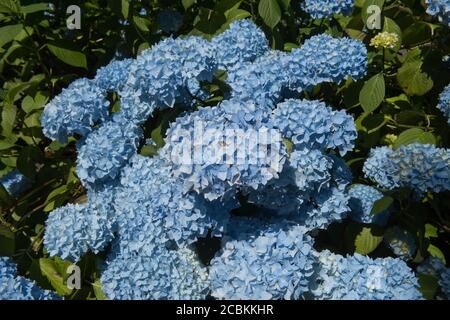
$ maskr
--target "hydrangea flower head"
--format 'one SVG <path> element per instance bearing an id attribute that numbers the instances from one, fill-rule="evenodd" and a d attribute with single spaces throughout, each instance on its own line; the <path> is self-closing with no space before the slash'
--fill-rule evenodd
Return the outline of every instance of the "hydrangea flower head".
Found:
<path id="1" fill-rule="evenodd" d="M 257 27 L 252 20 L 238 20 L 232 22 L 227 30 L 212 39 L 212 45 L 216 53 L 216 58 L 219 63 L 219 67 L 227 70 L 237 67 L 242 63 L 253 62 L 255 59 L 264 54 L 269 50 L 269 45 L 266 37 L 262 30 Z"/>
<path id="2" fill-rule="evenodd" d="M 284 225 L 270 224 L 266 227 L 261 227 L 261 222 L 256 221 L 245 221 L 247 226 L 252 225 L 261 228 L 249 234 L 241 232 L 237 240 L 228 239 L 225 243 L 223 248 L 211 262 L 209 277 L 211 284 L 211 295 L 219 299 L 299 299 L 308 288 L 309 280 L 313 274 L 314 266 L 313 243 L 311 238 L 305 234 L 305 230 L 301 227 Z M 235 230 L 235 226 L 229 228 Z"/>
<path id="3" fill-rule="evenodd" d="M 45 107 L 41 117 L 41 121 L 43 128 L 43 132 L 48 138 L 62 142 L 66 142 L 68 137 L 74 134 L 78 134 L 84 136 L 88 134 L 96 123 L 101 122 L 108 118 L 108 113 L 109 103 L 106 97 L 106 93 L 96 85 L 94 81 L 82 78 L 73 82 L 65 89 L 48 103 Z"/>
<path id="4" fill-rule="evenodd" d="M 443 24 L 449 27 L 450 27 L 450 4 L 448 0 L 425 0 L 426 5 L 427 3 L 427 8 L 426 12 L 431 15 L 433 16 L 437 16 L 439 21 Z"/>
<path id="5" fill-rule="evenodd" d="M 304 3 L 303 8 L 313 19 L 331 18 L 333 14 L 349 15 L 353 12 L 354 0 L 306 0 Z"/>
<path id="6" fill-rule="evenodd" d="M 406 264 L 403 260 L 391 258 L 382 258 L 374 259 L 355 253 L 355 255 L 346 257 L 334 254 L 327 250 L 319 253 L 320 270 L 312 287 L 312 291 L 316 299 L 351 300 L 414 300 L 423 299 L 419 289 L 418 281 L 413 272 Z"/>
<path id="7" fill-rule="evenodd" d="M 371 150 L 369 157 L 364 164 L 363 170 L 366 176 L 374 180 L 381 188 L 393 189 L 401 186 L 409 188 L 420 194 L 427 191 L 440 192 L 450 189 L 450 151 L 446 149 L 438 148 L 433 145 L 413 143 L 408 145 L 402 145 L 396 150 L 392 150 L 386 147 L 376 148 Z"/>
<path id="8" fill-rule="evenodd" d="M 97 86 L 102 89 L 108 91 L 118 91 L 122 90 L 125 83 L 127 79 L 130 68 L 134 60 L 132 59 L 125 59 L 121 60 L 113 60 L 107 65 L 98 69 L 95 76 L 94 81 Z"/>
<path id="9" fill-rule="evenodd" d="M 119 175 L 122 167 L 127 163 L 129 158 L 136 153 L 139 142 L 142 135 L 142 130 L 132 122 L 116 119 L 116 121 L 110 121 L 106 122 L 90 134 L 83 140 L 79 142 L 79 146 L 77 161 L 77 175 L 85 185 L 100 184 L 110 181 L 114 181 Z"/>
<path id="10" fill-rule="evenodd" d="M 39 288 L 34 282 L 21 276 L 17 275 L 17 268 L 13 261 L 7 257 L 0 257 L 0 300 L 58 300 L 62 298 L 53 292 Z"/>
<path id="11" fill-rule="evenodd" d="M 375 202 L 383 198 L 383 194 L 375 188 L 370 186 L 359 184 L 354 184 L 349 188 L 348 194 L 350 198 L 349 205 L 352 210 L 350 217 L 354 220 L 358 222 L 369 224 L 374 223 L 378 225 L 382 226 L 386 225 L 390 215 L 390 211 L 388 209 L 382 212 L 380 212 L 374 215 L 371 213 Z"/>

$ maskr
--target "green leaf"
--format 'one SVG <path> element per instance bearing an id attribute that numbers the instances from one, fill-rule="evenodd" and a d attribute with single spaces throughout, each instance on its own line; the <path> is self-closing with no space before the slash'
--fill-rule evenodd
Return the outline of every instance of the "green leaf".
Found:
<path id="1" fill-rule="evenodd" d="M 427 249 L 431 256 L 436 257 L 440 259 L 446 264 L 446 261 L 445 256 L 441 250 L 439 248 L 432 244 L 430 244 Z"/>
<path id="2" fill-rule="evenodd" d="M 425 299 L 429 300 L 433 300 L 435 297 L 438 287 L 439 287 L 438 280 L 435 276 L 426 274 L 423 274 L 419 273 L 417 275 L 420 288 L 419 289 Z"/>
<path id="3" fill-rule="evenodd" d="M 430 224 L 425 224 L 425 238 L 431 238 L 438 237 L 437 229 L 438 228 Z"/>
<path id="4" fill-rule="evenodd" d="M 7 13 L 20 13 L 20 6 L 19 1 L 15 0 L 2 0 L 0 3 L 0 12 Z"/>
<path id="5" fill-rule="evenodd" d="M 189 9 L 190 7 L 196 3 L 196 0 L 182 0 L 182 4 L 185 10 Z"/>
<path id="6" fill-rule="evenodd" d="M 251 15 L 248 11 L 241 9 L 234 9 L 230 11 L 225 12 L 227 13 L 226 14 L 227 23 L 231 23 L 232 21 L 244 19 L 251 16 Z"/>
<path id="7" fill-rule="evenodd" d="M 47 44 L 47 46 L 51 53 L 55 55 L 58 59 L 69 65 L 76 67 L 80 67 L 86 69 L 87 69 L 86 55 L 81 52 L 73 50 L 54 44 Z"/>
<path id="8" fill-rule="evenodd" d="M 391 206 L 393 202 L 393 198 L 389 196 L 383 196 L 382 198 L 374 202 L 371 212 L 371 215 L 375 215 L 380 213 L 386 210 Z"/>
<path id="9" fill-rule="evenodd" d="M 98 300 L 108 300 L 108 299 L 105 293 L 103 292 L 102 287 L 100 280 L 101 279 L 97 279 L 92 285 L 94 292 L 95 296 L 97 299 Z"/>
<path id="10" fill-rule="evenodd" d="M 130 4 L 129 0 L 122 0 L 121 3 L 121 11 L 123 18 L 127 19 L 129 15 L 129 8 Z"/>
<path id="11" fill-rule="evenodd" d="M 53 259 L 49 259 L 43 258 L 39 259 L 39 263 L 40 269 L 42 273 L 48 280 L 57 293 L 61 295 L 67 295 L 71 293 L 73 289 L 69 289 L 66 284 L 67 274 L 67 269 L 72 263 L 61 259 L 57 257 Z"/>
<path id="12" fill-rule="evenodd" d="M 1 121 L 2 135 L 7 136 L 11 134 L 14 127 L 15 120 L 17 112 L 17 109 L 15 105 L 8 103 L 5 101 L 3 105 L 3 106 L 1 114 Z"/>
<path id="13" fill-rule="evenodd" d="M 411 95 L 416 95 L 421 96 L 427 93 L 433 86 L 433 81 L 428 74 L 422 71 L 422 67 L 423 63 L 418 61 L 413 62 L 405 62 L 399 69 L 397 75 L 397 80 L 400 86 L 406 94 Z"/>
<path id="14" fill-rule="evenodd" d="M 289 9 L 291 0 L 278 0 L 281 5 L 283 9 L 283 10 L 288 11 Z"/>
<path id="15" fill-rule="evenodd" d="M 272 29 L 277 25 L 281 18 L 281 11 L 280 7 L 277 2 L 277 0 L 260 0 L 258 7 L 258 10 L 259 14 L 262 18 L 265 24 Z"/>
<path id="16" fill-rule="evenodd" d="M 384 78 L 382 73 L 379 73 L 368 80 L 364 85 L 359 95 L 359 100 L 362 107 L 366 113 L 370 113 L 377 109 L 383 100 L 385 96 L 385 83 Z"/>
<path id="17" fill-rule="evenodd" d="M 148 32 L 150 31 L 149 28 L 150 22 L 148 19 L 138 16 L 133 16 L 133 21 L 136 26 L 142 31 L 144 32 Z"/>
<path id="18" fill-rule="evenodd" d="M 2 47 L 6 44 L 13 40 L 23 29 L 23 25 L 21 24 L 18 24 L 14 25 L 8 25 L 0 28 L 0 47 Z"/>
<path id="19" fill-rule="evenodd" d="M 362 231 L 356 236 L 355 241 L 355 252 L 360 253 L 358 254 L 366 255 L 370 253 L 376 249 L 383 239 L 383 236 L 380 236 L 374 235 L 372 229 L 368 227 L 363 227 Z"/>
<path id="20" fill-rule="evenodd" d="M 24 6 L 21 7 L 21 9 L 22 13 L 27 14 L 35 13 L 36 12 L 49 10 L 50 8 L 48 4 L 49 3 L 35 3 L 37 4 L 32 4 Z"/>
<path id="21" fill-rule="evenodd" d="M 402 145 L 406 145 L 414 143 L 429 144 L 436 144 L 436 139 L 432 133 L 423 131 L 422 129 L 418 128 L 411 128 L 402 132 L 395 141 L 392 148 L 396 149 L 400 147 Z"/>
<path id="22" fill-rule="evenodd" d="M 291 51 L 291 50 L 299 47 L 299 45 L 298 44 L 286 42 L 284 45 L 284 51 Z"/>
<path id="23" fill-rule="evenodd" d="M 391 19 L 387 17 L 385 17 L 384 20 L 383 30 L 382 31 L 386 32 L 395 33 L 398 37 L 399 40 L 392 50 L 397 51 L 400 49 L 402 40 L 402 33 L 401 29 L 394 20 Z"/>

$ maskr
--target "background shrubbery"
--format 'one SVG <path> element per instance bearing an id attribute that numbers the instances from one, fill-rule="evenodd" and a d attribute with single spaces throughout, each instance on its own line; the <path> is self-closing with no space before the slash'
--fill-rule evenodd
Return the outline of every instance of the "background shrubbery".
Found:
<path id="1" fill-rule="evenodd" d="M 301 45 L 306 38 L 325 32 L 336 37 L 348 36 L 364 41 L 369 51 L 369 71 L 366 79 L 356 82 L 350 80 L 340 85 L 323 83 L 307 94 L 309 99 L 320 99 L 339 109 L 344 109 L 355 118 L 358 134 L 356 149 L 344 156 L 354 175 L 354 183 L 371 184 L 362 175 L 362 166 L 372 147 L 385 145 L 394 148 L 414 142 L 432 144 L 449 148 L 450 131 L 447 119 L 436 107 L 439 94 L 450 81 L 449 61 L 442 58 L 450 53 L 450 35 L 448 27 L 426 13 L 426 5 L 420 0 L 391 1 L 375 0 L 356 0 L 352 16 L 335 15 L 332 19 L 313 19 L 301 9 L 301 1 L 278 0 L 162 1 L 53 1 L 51 5 L 34 1 L 2 0 L 0 4 L 0 58 L 1 98 L 0 177 L 16 168 L 32 182 L 32 188 L 15 199 L 4 188 L 0 188 L 0 255 L 12 256 L 17 263 L 20 273 L 36 281 L 41 286 L 73 299 L 102 299 L 96 260 L 103 257 L 89 254 L 78 263 L 82 268 L 83 284 L 80 290 L 70 290 L 64 284 L 68 262 L 48 257 L 42 246 L 45 222 L 49 211 L 66 203 L 84 202 L 86 195 L 75 172 L 76 149 L 74 137 L 64 144 L 44 138 L 39 119 L 45 104 L 76 78 L 83 77 L 93 78 L 97 69 L 115 58 L 135 57 L 139 52 L 166 37 L 190 34 L 210 38 L 226 29 L 233 20 L 248 18 L 254 20 L 265 32 L 272 48 L 288 51 Z M 386 191 L 374 210 L 382 211 L 391 204 L 395 209 L 388 227 L 397 226 L 413 235 L 416 248 L 410 263 L 417 264 L 430 254 L 443 260 L 450 259 L 450 193 L 428 194 L 419 202 L 412 202 L 409 190 Z M 357 252 L 375 257 L 393 256 L 388 242 L 393 240 L 384 228 L 347 221 L 331 225 L 328 230 L 319 233 L 316 247 L 342 254 Z M 365 27 L 367 7 L 372 4 L 382 7 L 382 30 L 397 34 L 399 41 L 392 49 L 376 48 L 370 45 L 372 38 L 381 30 L 369 30 Z M 147 123 L 145 135 L 161 147 L 168 123 L 174 116 L 169 109 Z M 82 11 L 81 30 L 68 30 L 66 26 L 66 7 L 72 4 L 80 5 Z M 434 298 L 438 279 L 423 276 L 420 281 L 425 297 Z M 112 94 L 109 98 L 113 109 L 118 106 L 118 97 Z M 221 99 L 219 82 L 216 86 L 214 103 Z M 153 146 L 140 150 L 144 154 L 154 154 Z"/>

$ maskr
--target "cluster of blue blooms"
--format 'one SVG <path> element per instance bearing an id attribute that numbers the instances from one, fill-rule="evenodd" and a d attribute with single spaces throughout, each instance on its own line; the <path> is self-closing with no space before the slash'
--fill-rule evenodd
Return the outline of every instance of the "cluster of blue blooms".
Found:
<path id="1" fill-rule="evenodd" d="M 426 5 L 427 3 L 427 8 L 426 12 L 431 15 L 433 16 L 437 16 L 439 21 L 443 24 L 449 27 L 450 27 L 450 1 L 448 0 L 425 0 Z"/>
<path id="2" fill-rule="evenodd" d="M 33 281 L 27 279 L 21 276 L 17 275 L 17 269 L 15 264 L 10 258 L 4 257 L 0 257 L 0 300 L 54 300 L 61 299 L 59 296 L 52 292 L 47 290 L 43 290 L 36 286 Z"/>
<path id="3" fill-rule="evenodd" d="M 106 295 L 112 299 L 201 299 L 209 295 L 221 299 L 241 298 L 268 299 L 330 298 L 379 299 L 420 299 L 414 274 L 401 259 L 372 259 L 359 255 L 344 257 L 314 250 L 313 231 L 345 218 L 350 210 L 349 199 L 369 199 L 370 203 L 351 207 L 363 222 L 380 194 L 369 190 L 346 192 L 353 176 L 341 157 L 353 148 L 357 133 L 352 117 L 343 111 L 336 111 L 321 101 L 299 100 L 300 92 L 322 82 L 339 82 L 348 78 L 359 79 L 365 75 L 367 68 L 367 50 L 360 41 L 345 38 L 335 39 L 328 35 L 315 35 L 289 54 L 269 49 L 263 33 L 251 21 L 232 22 L 229 30 L 209 41 L 197 37 L 169 38 L 142 52 L 135 60 L 112 63 L 100 70 L 94 80 L 77 80 L 46 106 L 42 119 L 45 134 L 50 138 L 64 140 L 70 135 L 79 134 L 77 172 L 88 191 L 88 202 L 81 204 L 69 204 L 53 211 L 48 218 L 44 244 L 50 255 L 76 261 L 88 251 L 96 253 L 112 245 L 102 268 L 101 282 Z M 386 181 L 442 190 L 448 182 L 448 170 L 438 164 L 448 163 L 448 152 L 436 149 L 431 159 L 425 158 L 431 148 L 419 154 L 409 146 L 394 152 L 383 149 L 383 165 L 374 164 L 381 159 L 377 153 L 366 163 L 365 172 L 380 184 Z M 180 108 L 185 112 L 172 123 L 166 133 L 165 144 L 152 158 L 138 155 L 138 147 L 143 138 L 140 127 L 155 109 Z M 204 93 L 200 81 L 211 81 L 218 69 L 226 70 L 231 91 L 228 97 L 216 106 L 193 110 L 193 105 Z M 194 251 L 196 241 L 207 236 L 222 237 L 222 246 L 208 267 L 201 264 Z M 242 195 L 261 209 L 261 216 L 237 218 L 230 211 L 240 206 L 238 199 Z M 398 163 L 392 154 L 399 152 L 418 170 L 406 175 L 395 167 Z M 109 113 L 106 93 L 115 90 L 121 98 L 120 112 Z M 245 140 L 251 140 L 255 132 L 270 132 L 270 138 L 263 136 L 247 149 Z M 426 161 L 432 161 L 431 179 L 416 177 L 417 173 L 430 174 Z"/>
<path id="4" fill-rule="evenodd" d="M 375 224 L 380 226 L 384 226 L 387 224 L 390 214 L 389 208 L 383 211 L 376 214 L 372 214 L 372 210 L 375 202 L 383 197 L 383 193 L 371 186 L 364 185 L 360 184 L 353 184 L 349 189 L 348 194 L 350 198 L 349 205 L 352 211 L 349 216 L 353 220 L 361 223 L 370 224 Z"/>
<path id="5" fill-rule="evenodd" d="M 447 85 L 441 93 L 439 97 L 439 101 L 437 105 L 437 106 L 448 120 L 449 125 L 450 123 L 450 84 L 448 85 Z"/>
<path id="6" fill-rule="evenodd" d="M 327 18 L 331 18 L 333 14 L 350 15 L 353 11 L 354 4 L 354 0 L 305 0 L 302 7 L 312 18 L 317 19 Z"/>
<path id="7" fill-rule="evenodd" d="M 314 297 L 319 299 L 350 300 L 360 299 L 369 300 L 415 300 L 422 299 L 422 296 L 418 289 L 419 285 L 414 273 L 407 265 L 404 261 L 390 257 L 374 259 L 357 254 L 345 257 L 325 250 L 321 252 L 319 256 L 320 266 L 320 271 L 317 273 L 312 290 Z"/>
<path id="8" fill-rule="evenodd" d="M 380 187 L 392 190 L 399 187 L 409 188 L 419 194 L 426 192 L 441 192 L 450 189 L 450 150 L 436 147 L 434 145 L 413 143 L 408 145 L 402 145 L 397 150 L 393 150 L 388 147 L 379 147 L 372 149 L 367 160 L 364 164 L 363 170 L 366 177 L 373 179 Z"/>

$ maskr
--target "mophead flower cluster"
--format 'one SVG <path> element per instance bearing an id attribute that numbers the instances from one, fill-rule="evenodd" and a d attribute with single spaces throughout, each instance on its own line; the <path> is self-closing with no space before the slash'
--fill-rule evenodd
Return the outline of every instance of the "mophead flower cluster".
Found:
<path id="1" fill-rule="evenodd" d="M 17 267 L 11 259 L 6 257 L 0 257 L 0 300 L 51 300 L 62 299 L 57 295 L 50 291 L 42 289 L 36 286 L 34 282 L 23 277 L 17 274 Z"/>
<path id="2" fill-rule="evenodd" d="M 368 222 L 370 208 L 380 195 L 375 189 L 356 187 L 347 192 L 353 176 L 341 157 L 353 149 L 357 134 L 352 116 L 320 101 L 300 99 L 301 93 L 320 83 L 363 78 L 367 69 L 367 50 L 362 42 L 347 38 L 337 39 L 325 34 L 313 36 L 300 47 L 288 53 L 271 50 L 263 33 L 250 20 L 234 21 L 228 30 L 208 41 L 199 37 L 169 38 L 144 51 L 135 60 L 115 61 L 99 70 L 95 79 L 78 79 L 47 105 L 42 117 L 44 132 L 49 138 L 65 141 L 70 135 L 79 134 L 77 172 L 88 193 L 88 202 L 81 204 L 68 204 L 53 211 L 48 218 L 44 242 L 49 254 L 77 262 L 88 251 L 96 253 L 108 247 L 109 251 L 102 267 L 101 280 L 104 292 L 110 299 L 202 299 L 210 295 L 219 299 L 298 299 L 302 298 L 421 299 L 413 271 L 400 259 L 372 259 L 359 255 L 344 257 L 314 250 L 314 232 L 345 218 L 352 208 L 363 222 Z M 448 170 L 438 164 L 448 164 L 448 152 L 426 146 L 413 145 L 394 151 L 385 149 L 375 150 L 365 167 L 365 173 L 383 186 L 406 184 L 418 189 L 441 190 L 448 187 Z M 180 115 L 170 125 L 165 135 L 165 145 L 151 158 L 138 153 L 145 139 L 143 126 L 156 110 L 161 113 L 170 108 L 179 109 Z M 203 84 L 213 80 L 221 69 L 227 73 L 226 81 L 230 89 L 216 106 L 197 106 L 210 95 Z M 221 237 L 221 246 L 208 266 L 201 263 L 195 252 L 197 240 L 209 237 Z M 120 111 L 111 112 L 107 97 L 110 90 L 120 95 Z M 243 209 L 243 203 L 258 208 L 259 213 L 248 217 L 237 216 L 234 209 Z M 408 161 L 411 173 L 405 175 L 399 161 Z M 351 198 L 363 201 L 354 205 L 349 202 Z M 428 161 L 432 161 L 434 170 L 428 169 Z M 399 151 L 406 155 L 397 158 Z"/>
<path id="3" fill-rule="evenodd" d="M 426 5 L 427 3 L 427 8 L 426 12 L 431 15 L 433 16 L 437 16 L 438 20 L 443 24 L 449 27 L 450 27 L 450 1 L 448 0 L 425 0 Z"/>

